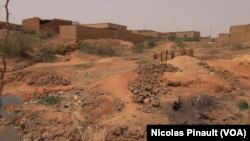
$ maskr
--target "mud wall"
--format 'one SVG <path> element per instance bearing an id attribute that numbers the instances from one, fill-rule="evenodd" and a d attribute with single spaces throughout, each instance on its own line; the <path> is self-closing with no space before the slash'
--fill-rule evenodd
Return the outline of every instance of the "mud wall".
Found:
<path id="1" fill-rule="evenodd" d="M 229 43 L 229 34 L 225 33 L 221 33 L 223 34 L 219 34 L 218 41 L 218 45 L 224 45 Z"/>
<path id="2" fill-rule="evenodd" d="M 59 33 L 59 27 L 62 25 L 72 25 L 72 21 L 63 20 L 57 19 L 53 19 L 51 22 L 40 25 L 41 29 L 41 30 L 46 29 L 52 29 L 58 33 Z"/>
<path id="3" fill-rule="evenodd" d="M 59 35 L 60 36 L 67 39 L 76 40 L 77 39 L 76 32 L 76 26 L 72 26 L 74 25 L 70 26 L 60 26 Z"/>
<path id="4" fill-rule="evenodd" d="M 41 30 L 48 29 L 52 29 L 56 31 L 58 34 L 59 32 L 59 26 L 64 25 L 72 25 L 72 21 L 62 20 L 58 19 L 48 20 L 43 25 L 43 20 L 39 19 L 41 18 L 36 17 L 34 18 L 27 19 L 22 21 L 22 26 L 24 30 L 35 31 L 37 33 L 41 32 Z M 45 19 L 44 21 L 46 21 Z"/>
<path id="5" fill-rule="evenodd" d="M 104 38 L 115 39 L 119 39 L 128 41 L 133 42 L 141 42 L 149 38 L 149 37 L 144 36 L 131 33 L 129 31 L 125 30 L 119 30 L 105 29 L 93 28 L 82 26 L 78 26 L 75 25 L 71 26 L 60 26 L 60 36 L 65 38 L 77 40 L 90 39 L 99 39 Z"/>
<path id="6" fill-rule="evenodd" d="M 27 19 L 23 20 L 22 22 L 22 26 L 23 30 L 34 31 L 37 33 L 41 32 L 40 31 L 40 19 L 36 17 L 35 18 Z"/>
<path id="7" fill-rule="evenodd" d="M 233 43 L 241 43 L 250 42 L 250 25 L 237 25 L 239 26 L 234 26 L 230 27 L 230 42 Z"/>
<path id="8" fill-rule="evenodd" d="M 99 23 L 97 24 L 83 24 L 82 26 L 94 28 L 98 28 L 109 29 L 124 30 L 127 30 L 127 26 L 120 25 L 111 23 Z"/>

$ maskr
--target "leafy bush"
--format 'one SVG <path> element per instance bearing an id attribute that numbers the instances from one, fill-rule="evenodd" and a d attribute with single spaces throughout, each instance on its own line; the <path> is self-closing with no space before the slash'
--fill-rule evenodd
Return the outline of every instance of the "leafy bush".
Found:
<path id="1" fill-rule="evenodd" d="M 145 42 L 148 42 L 148 47 L 150 48 L 154 48 L 152 47 L 156 46 L 156 44 L 159 40 L 159 38 L 152 38 L 147 41 Z"/>
<path id="2" fill-rule="evenodd" d="M 44 61 L 46 61 L 50 62 L 54 61 L 57 57 L 55 56 L 53 48 L 49 47 L 44 47 L 46 48 L 41 49 L 41 56 Z"/>
<path id="3" fill-rule="evenodd" d="M 200 37 L 198 36 L 192 37 L 194 38 L 189 38 L 185 37 L 183 38 L 179 38 L 175 36 L 170 36 L 167 38 L 171 41 L 175 41 L 176 42 L 178 40 L 182 40 L 184 42 L 199 42 L 200 41 Z"/>
<path id="4" fill-rule="evenodd" d="M 79 49 L 84 52 L 91 54 L 95 54 L 105 56 L 120 56 L 121 54 L 121 49 L 117 48 L 118 47 L 114 47 L 110 45 L 102 45 L 96 46 L 88 44 L 80 44 Z"/>
<path id="5" fill-rule="evenodd" d="M 233 50 L 240 50 L 246 48 L 240 43 L 233 43 L 231 44 L 230 45 L 230 49 Z"/>
<path id="6" fill-rule="evenodd" d="M 177 47 L 182 48 L 186 47 L 186 45 L 184 43 L 185 40 L 182 38 L 176 38 L 175 42 L 177 46 Z"/>
<path id="7" fill-rule="evenodd" d="M 132 49 L 133 52 L 136 53 L 141 53 L 144 49 L 145 48 L 144 43 L 136 43 Z"/>
<path id="8" fill-rule="evenodd" d="M 133 48 L 132 49 L 133 52 L 136 53 L 140 53 L 145 49 L 149 49 L 155 47 L 157 42 L 159 41 L 159 38 L 153 38 L 149 39 L 143 42 L 139 43 L 135 43 Z"/>
<path id="9" fill-rule="evenodd" d="M 55 34 L 56 36 L 56 31 L 55 33 L 54 29 L 53 29 L 47 28 L 49 29 L 43 29 L 40 34 L 40 38 L 49 38 L 54 36 Z"/>
<path id="10" fill-rule="evenodd" d="M 213 49 L 208 52 L 210 54 L 219 54 L 221 52 L 217 49 Z"/>
<path id="11" fill-rule="evenodd" d="M 248 105 L 247 101 L 243 100 L 240 100 L 238 103 L 238 107 L 242 110 L 250 109 L 249 108 L 249 103 Z"/>
<path id="12" fill-rule="evenodd" d="M 141 65 L 150 63 L 150 61 L 148 59 L 144 58 L 145 59 L 141 59 L 136 62 L 137 64 Z"/>
<path id="13" fill-rule="evenodd" d="M 212 47 L 211 44 L 206 44 L 202 46 L 205 48 L 211 48 Z"/>
<path id="14" fill-rule="evenodd" d="M 49 95 L 44 95 L 46 96 L 42 97 L 39 103 L 52 106 L 55 105 L 57 105 L 60 101 L 60 100 L 59 96 Z"/>
<path id="15" fill-rule="evenodd" d="M 62 45 L 58 45 L 54 50 L 53 52 L 56 54 L 65 55 L 67 52 L 67 46 L 63 44 Z"/>
<path id="16" fill-rule="evenodd" d="M 83 64 L 78 64 L 74 66 L 77 68 L 90 68 L 94 66 L 94 64 L 92 63 L 81 63 Z"/>
<path id="17" fill-rule="evenodd" d="M 31 46 L 34 41 L 35 41 L 35 37 L 29 34 L 22 34 L 16 33 L 14 34 L 10 34 L 8 42 L 8 47 L 6 49 L 6 53 L 10 56 L 19 56 L 24 57 L 25 55 L 25 51 L 27 51 L 31 49 Z M 0 41 L 0 51 L 2 52 L 4 48 L 4 41 L 2 38 Z"/>

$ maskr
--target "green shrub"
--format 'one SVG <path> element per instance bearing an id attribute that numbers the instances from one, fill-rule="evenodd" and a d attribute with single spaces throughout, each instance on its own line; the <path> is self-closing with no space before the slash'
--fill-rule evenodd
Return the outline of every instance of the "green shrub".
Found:
<path id="1" fill-rule="evenodd" d="M 135 53 L 139 53 L 143 52 L 144 49 L 149 49 L 155 47 L 157 43 L 159 40 L 159 38 L 152 38 L 150 39 L 149 39 L 143 42 L 139 43 L 135 43 L 133 48 L 132 49 L 133 52 Z"/>
<path id="2" fill-rule="evenodd" d="M 182 48 L 186 47 L 186 45 L 184 43 L 185 40 L 182 38 L 176 38 L 175 42 L 177 46 L 177 47 Z"/>
<path id="3" fill-rule="evenodd" d="M 33 35 L 37 33 L 35 31 L 26 29 L 27 30 L 23 30 L 23 33 L 29 34 Z"/>
<path id="4" fill-rule="evenodd" d="M 246 48 L 240 43 L 233 43 L 231 44 L 230 45 L 230 49 L 233 50 L 241 50 Z"/>
<path id="5" fill-rule="evenodd" d="M 150 48 L 152 48 L 157 45 L 155 44 L 161 39 L 157 38 L 152 38 L 147 41 L 145 42 L 148 42 L 148 47 Z"/>
<path id="6" fill-rule="evenodd" d="M 57 95 L 53 96 L 55 95 L 46 95 L 40 99 L 39 103 L 42 104 L 53 106 L 53 105 L 57 105 L 60 101 L 60 100 L 59 96 L 55 96 Z"/>
<path id="7" fill-rule="evenodd" d="M 122 50 L 116 47 L 114 47 L 110 45 L 102 45 L 96 46 L 88 44 L 80 44 L 79 49 L 84 52 L 89 54 L 93 54 L 105 56 L 120 56 L 122 52 L 120 51 Z"/>
<path id="8" fill-rule="evenodd" d="M 67 52 L 67 46 L 63 44 L 62 45 L 58 45 L 54 50 L 53 52 L 56 54 L 65 55 Z"/>
<path id="9" fill-rule="evenodd" d="M 239 109 L 244 110 L 249 109 L 249 104 L 246 102 L 248 101 L 242 100 L 241 99 L 238 103 L 238 105 Z"/>
<path id="10" fill-rule="evenodd" d="M 81 63 L 83 64 L 78 64 L 74 66 L 77 68 L 86 68 L 84 69 L 89 68 L 90 68 L 94 66 L 94 64 L 92 63 Z"/>
<path id="11" fill-rule="evenodd" d="M 40 38 L 48 38 L 52 37 L 56 35 L 56 33 L 54 29 L 49 29 L 51 28 L 47 29 L 43 29 L 40 34 Z"/>
<path id="12" fill-rule="evenodd" d="M 18 56 L 23 57 L 25 56 L 25 52 L 31 49 L 31 46 L 34 41 L 35 41 L 35 37 L 31 35 L 27 34 L 22 34 L 16 33 L 14 34 L 10 34 L 8 41 L 8 45 L 6 49 L 6 54 L 10 56 Z M 2 53 L 4 46 L 4 41 L 2 38 L 0 41 L 0 50 Z"/>
<path id="13" fill-rule="evenodd" d="M 183 38 L 179 38 L 175 36 L 171 35 L 173 36 L 169 36 L 168 38 L 170 41 L 174 41 L 181 40 L 184 42 L 199 42 L 200 41 L 200 37 L 198 36 L 192 37 L 194 38 L 189 38 L 185 37 Z"/>
<path id="14" fill-rule="evenodd" d="M 201 47 L 207 48 L 211 48 L 212 46 L 210 44 L 206 44 Z"/>
<path id="15" fill-rule="evenodd" d="M 55 53 L 53 49 L 54 48 L 48 47 L 46 47 L 42 49 L 41 49 L 40 53 L 41 51 L 41 56 L 44 61 L 51 62 L 55 60 L 57 58 L 54 53 Z"/>
<path id="16" fill-rule="evenodd" d="M 208 52 L 210 54 L 219 54 L 221 52 L 217 49 L 213 49 Z"/>
<path id="17" fill-rule="evenodd" d="M 140 53 L 144 50 L 145 46 L 144 48 L 144 43 L 136 43 L 132 49 L 133 52 L 136 53 Z"/>
<path id="18" fill-rule="evenodd" d="M 141 65 L 150 63 L 150 61 L 148 59 L 144 58 L 145 59 L 141 59 L 135 62 L 138 64 Z"/>

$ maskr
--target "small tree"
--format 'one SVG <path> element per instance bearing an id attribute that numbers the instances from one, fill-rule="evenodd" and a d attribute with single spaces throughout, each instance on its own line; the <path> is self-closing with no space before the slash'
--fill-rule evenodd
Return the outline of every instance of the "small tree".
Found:
<path id="1" fill-rule="evenodd" d="M 9 30 L 9 12 L 8 8 L 9 2 L 11 0 L 6 0 L 5 7 L 4 5 L 6 12 L 6 28 L 7 30 L 6 35 L 4 41 L 4 45 L 2 55 L 2 59 L 3 67 L 1 71 L 2 71 L 1 73 L 1 77 L 0 92 L 0 98 L 2 95 L 4 84 L 4 78 L 6 70 L 6 51 L 8 47 Z"/>

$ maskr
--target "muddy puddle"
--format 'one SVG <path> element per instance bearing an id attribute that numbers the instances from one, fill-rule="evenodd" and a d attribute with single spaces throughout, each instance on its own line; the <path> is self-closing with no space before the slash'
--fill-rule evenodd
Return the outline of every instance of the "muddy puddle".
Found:
<path id="1" fill-rule="evenodd" d="M 21 98 L 17 96 L 8 95 L 6 96 L 2 96 L 0 100 L 0 117 L 3 118 L 8 119 L 6 120 L 11 121 L 15 119 L 15 113 L 4 111 L 4 107 L 9 106 L 22 105 L 24 104 L 24 100 Z M 4 127 L 4 128 L 0 130 L 0 140 L 3 141 L 19 141 L 19 140 L 18 136 L 17 131 L 13 125 L 11 124 L 8 125 Z"/>

